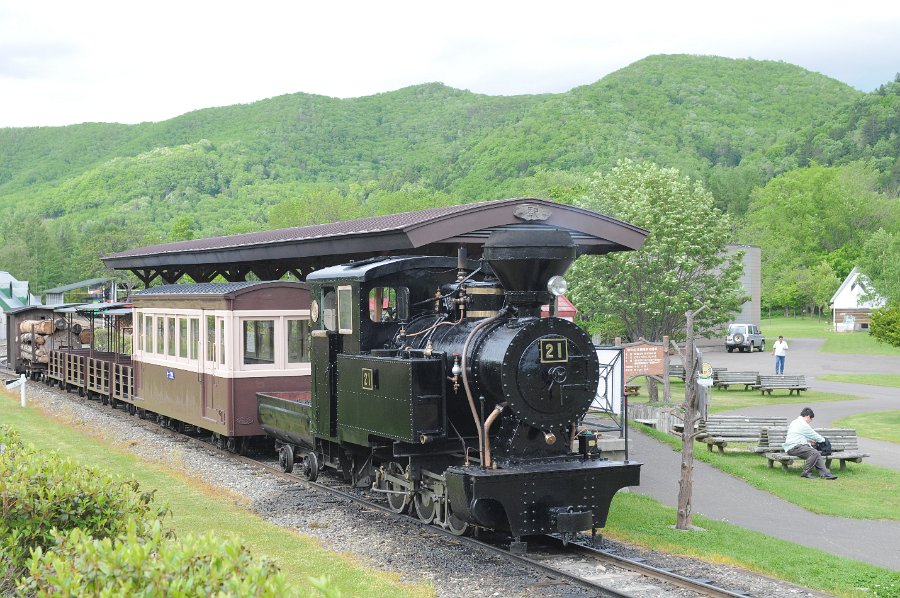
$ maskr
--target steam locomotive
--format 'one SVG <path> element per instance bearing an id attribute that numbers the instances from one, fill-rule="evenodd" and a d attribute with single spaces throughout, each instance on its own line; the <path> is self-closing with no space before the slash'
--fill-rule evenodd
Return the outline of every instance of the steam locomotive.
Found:
<path id="1" fill-rule="evenodd" d="M 306 277 L 310 292 L 311 380 L 309 390 L 257 393 L 259 424 L 276 442 L 282 468 L 289 472 L 297 461 L 311 480 L 326 466 L 342 471 L 350 483 L 384 493 L 393 512 L 413 510 L 417 517 L 461 535 L 473 527 L 507 531 L 520 551 L 525 536 L 548 533 L 572 534 L 605 525 L 612 497 L 621 488 L 639 484 L 640 463 L 607 460 L 598 452 L 593 434 L 578 427 L 594 398 L 600 377 L 598 359 L 589 336 L 573 323 L 556 317 L 541 318 L 540 308 L 566 289 L 562 276 L 576 257 L 576 244 L 566 230 L 495 230 L 486 242 L 480 262 L 460 257 L 378 257 L 315 271 Z"/>

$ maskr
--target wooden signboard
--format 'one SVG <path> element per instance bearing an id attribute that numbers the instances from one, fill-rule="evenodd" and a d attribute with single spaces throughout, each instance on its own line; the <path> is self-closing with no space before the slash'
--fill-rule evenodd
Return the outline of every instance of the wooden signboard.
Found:
<path id="1" fill-rule="evenodd" d="M 662 377 L 664 373 L 665 348 L 660 344 L 642 343 L 635 343 L 624 346 L 624 361 L 625 379 L 628 380 L 636 376 L 649 375 Z"/>

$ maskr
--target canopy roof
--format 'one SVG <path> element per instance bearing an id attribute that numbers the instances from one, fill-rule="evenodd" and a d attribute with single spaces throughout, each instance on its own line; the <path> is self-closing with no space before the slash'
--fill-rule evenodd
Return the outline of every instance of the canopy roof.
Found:
<path id="1" fill-rule="evenodd" d="M 528 229 L 550 227 L 567 230 L 578 245 L 580 254 L 599 254 L 640 248 L 648 232 L 624 222 L 587 210 L 542 199 L 521 198 L 466 204 L 325 224 L 187 241 L 144 247 L 104 257 L 107 267 L 131 271 L 147 285 L 158 277 L 171 284 L 187 274 L 196 282 L 210 282 L 219 274 L 229 281 L 242 281 L 251 272 L 263 280 L 275 280 L 290 272 L 302 280 L 310 271 L 375 255 L 455 255 L 459 247 L 466 247 L 470 258 L 479 257 L 484 243 L 493 231 L 502 228 Z"/>

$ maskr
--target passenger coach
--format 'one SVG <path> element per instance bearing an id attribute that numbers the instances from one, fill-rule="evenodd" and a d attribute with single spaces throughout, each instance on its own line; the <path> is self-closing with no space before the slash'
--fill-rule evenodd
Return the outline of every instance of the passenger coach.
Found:
<path id="1" fill-rule="evenodd" d="M 180 431 L 190 428 L 211 432 L 218 445 L 233 451 L 243 451 L 248 437 L 264 435 L 257 418 L 256 392 L 308 390 L 310 373 L 309 352 L 309 293 L 304 283 L 287 281 L 207 283 L 153 287 L 134 294 L 135 338 L 133 353 L 135 384 L 134 404 L 139 413 L 154 412 L 162 424 Z"/>

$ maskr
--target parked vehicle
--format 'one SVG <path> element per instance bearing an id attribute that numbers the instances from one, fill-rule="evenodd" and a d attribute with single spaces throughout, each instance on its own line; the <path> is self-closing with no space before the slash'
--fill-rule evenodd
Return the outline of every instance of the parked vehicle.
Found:
<path id="1" fill-rule="evenodd" d="M 757 350 L 761 352 L 765 350 L 765 339 L 762 333 L 757 326 L 750 324 L 731 324 L 728 329 L 725 346 L 727 351 L 732 352 L 736 347 L 740 352 Z"/>

